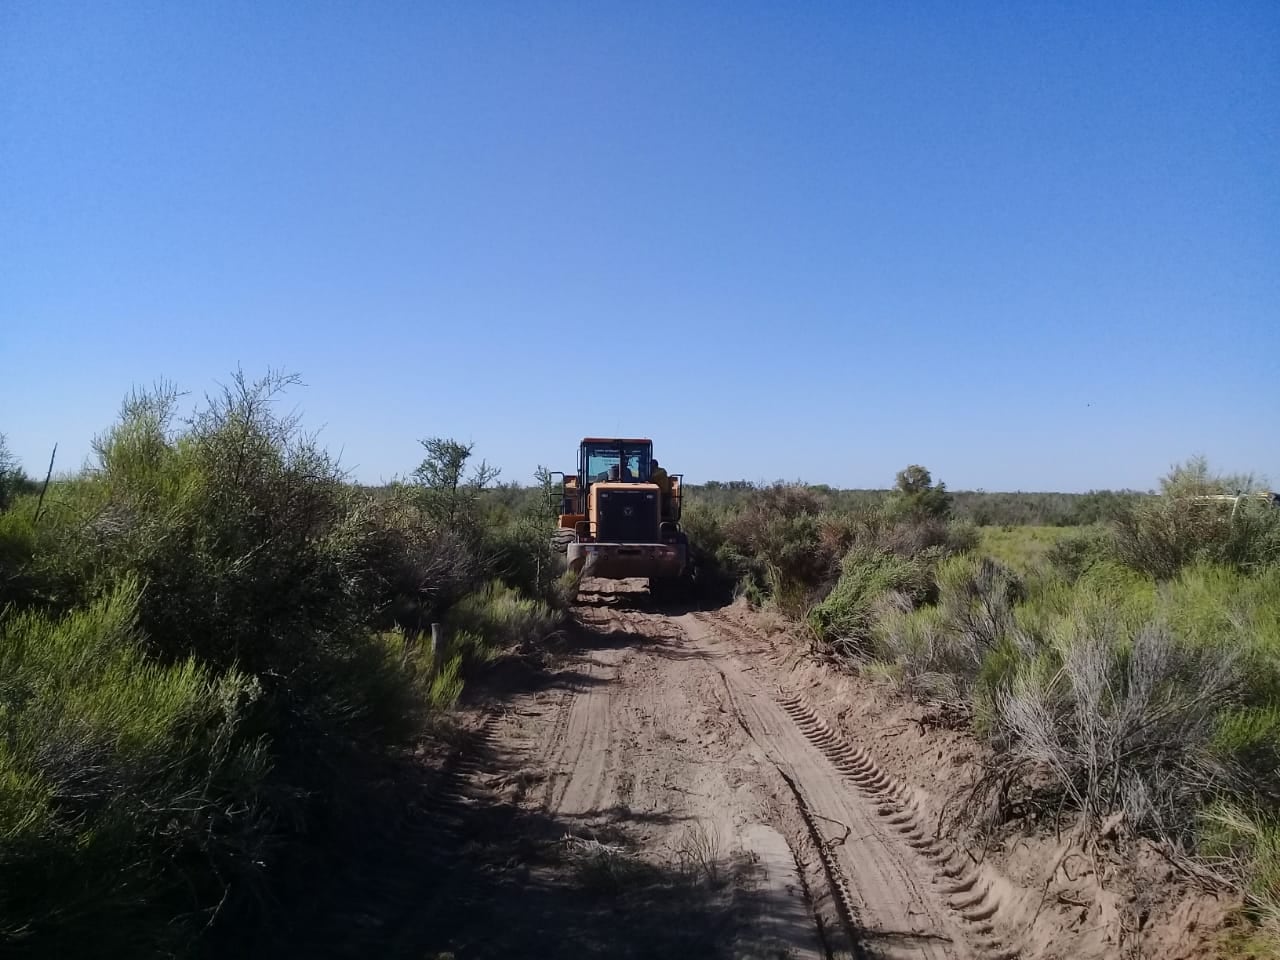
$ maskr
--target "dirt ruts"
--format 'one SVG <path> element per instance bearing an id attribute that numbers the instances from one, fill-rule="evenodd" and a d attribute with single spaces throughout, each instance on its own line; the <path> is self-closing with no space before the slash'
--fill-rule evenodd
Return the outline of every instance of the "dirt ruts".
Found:
<path id="1" fill-rule="evenodd" d="M 999 884 L 930 834 L 917 815 L 911 795 L 783 688 L 777 664 L 755 656 L 719 623 L 652 607 L 645 590 L 623 583 L 583 591 L 569 650 L 504 691 L 474 723 L 482 760 L 457 763 L 460 797 L 482 790 L 514 812 L 503 828 L 513 835 L 489 840 L 509 853 L 494 870 L 527 895 L 501 907 L 501 930 L 477 921 L 447 944 L 462 956 L 697 956 L 821 958 L 1013 958 L 1018 945 L 1001 926 Z M 476 916 L 479 893 L 456 916 Z"/>
<path id="2" fill-rule="evenodd" d="M 902 716 L 891 715 L 848 676 L 827 675 L 758 615 L 742 609 L 680 613 L 654 605 L 642 585 L 589 582 L 576 607 L 568 643 L 554 655 L 493 677 L 444 771 L 447 788 L 432 814 L 455 840 L 456 879 L 422 913 L 433 947 L 456 958 L 641 957 L 828 958 L 1035 960 L 1145 956 L 1157 944 L 1173 960 L 1205 955 L 1200 930 L 1213 915 L 1194 897 L 1178 907 L 1169 934 L 1124 937 L 1123 890 L 1076 872 L 1059 883 L 1053 838 L 1026 838 L 1019 845 L 1040 853 L 996 861 L 939 833 L 945 789 L 969 747 L 944 740 L 919 743 L 916 760 L 904 764 Z"/>

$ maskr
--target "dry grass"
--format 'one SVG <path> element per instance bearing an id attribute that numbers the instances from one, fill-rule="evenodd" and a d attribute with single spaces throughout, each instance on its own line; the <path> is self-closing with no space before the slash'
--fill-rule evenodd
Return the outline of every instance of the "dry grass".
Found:
<path id="1" fill-rule="evenodd" d="M 720 886 L 725 880 L 722 869 L 723 855 L 720 833 L 714 824 L 707 824 L 700 820 L 688 826 L 674 846 L 674 859 L 680 874 L 694 881 L 705 882 L 712 886 Z"/>

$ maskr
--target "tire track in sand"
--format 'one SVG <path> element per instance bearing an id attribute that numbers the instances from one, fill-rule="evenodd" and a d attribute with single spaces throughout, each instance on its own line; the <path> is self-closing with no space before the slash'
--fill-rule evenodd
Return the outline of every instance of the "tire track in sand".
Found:
<path id="1" fill-rule="evenodd" d="M 966 931 L 907 844 L 773 697 L 759 664 L 742 660 L 692 616 L 671 618 L 631 606 L 607 603 L 578 609 L 585 637 L 571 664 L 561 671 L 563 694 L 528 760 L 547 771 L 538 803 L 545 813 L 588 829 L 622 829 L 645 857 L 669 858 L 689 828 L 707 828 L 728 846 L 721 853 L 753 849 L 746 837 L 759 836 L 758 824 L 789 846 L 797 870 L 776 886 L 776 912 L 789 932 L 804 926 L 847 930 L 849 948 L 827 941 L 826 954 L 897 960 L 969 960 L 980 955 L 967 940 Z"/>
<path id="2" fill-rule="evenodd" d="M 544 804 L 549 812 L 574 817 L 584 817 L 599 812 L 607 793 L 611 772 L 609 768 L 613 734 L 613 684 L 620 655 L 618 651 L 600 651 L 583 665 L 582 677 L 572 683 L 560 707 L 562 713 L 553 732 L 556 755 L 551 759 Z"/>
<path id="3" fill-rule="evenodd" d="M 737 658 L 717 644 L 707 627 L 691 615 L 677 619 L 692 643 L 712 656 L 739 721 L 794 792 L 803 824 L 790 824 L 789 835 L 814 832 L 836 897 L 862 951 L 885 960 L 950 960 L 975 956 L 962 931 L 939 896 L 919 874 L 901 840 L 881 825 L 873 807 L 849 789 L 843 777 Z"/>

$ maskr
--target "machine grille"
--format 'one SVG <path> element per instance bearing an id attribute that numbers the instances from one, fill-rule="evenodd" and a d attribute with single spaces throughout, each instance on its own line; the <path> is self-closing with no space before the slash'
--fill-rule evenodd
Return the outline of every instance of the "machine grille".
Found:
<path id="1" fill-rule="evenodd" d="M 620 490 L 599 491 L 599 506 L 596 539 L 603 542 L 636 543 L 655 543 L 658 538 L 658 511 L 656 494 L 652 489 Z"/>

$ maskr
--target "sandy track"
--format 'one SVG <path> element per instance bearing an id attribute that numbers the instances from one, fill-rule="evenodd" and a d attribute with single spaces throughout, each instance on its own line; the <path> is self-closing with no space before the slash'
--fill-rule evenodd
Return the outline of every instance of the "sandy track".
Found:
<path id="1" fill-rule="evenodd" d="M 644 608 L 644 593 L 586 593 L 578 609 L 579 643 L 545 690 L 520 695 L 490 735 L 516 755 L 537 785 L 520 800 L 530 812 L 563 824 L 567 833 L 589 840 L 624 842 L 648 862 L 700 866 L 732 876 L 741 915 L 723 955 L 743 956 L 927 958 L 931 960 L 1010 955 L 987 924 L 966 919 L 948 894 L 945 859 L 900 811 L 909 811 L 909 797 L 855 760 L 846 759 L 779 689 L 767 663 L 739 652 L 744 648 L 692 615 L 675 618 Z"/>

